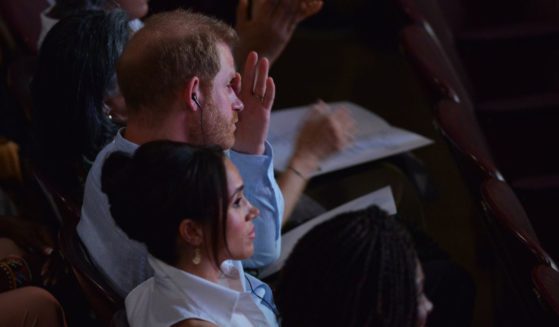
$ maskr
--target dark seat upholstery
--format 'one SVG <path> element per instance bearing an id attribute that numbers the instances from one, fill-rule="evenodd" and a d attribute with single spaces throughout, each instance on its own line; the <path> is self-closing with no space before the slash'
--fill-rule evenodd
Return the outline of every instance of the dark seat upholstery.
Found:
<path id="1" fill-rule="evenodd" d="M 497 309 L 497 319 L 501 324 L 519 326 L 523 325 L 546 326 L 547 316 L 543 314 L 540 306 L 533 293 L 531 281 L 531 271 L 534 266 L 541 265 L 556 268 L 555 263 L 542 246 L 522 205 L 507 183 L 489 178 L 481 186 L 482 204 L 486 212 L 487 224 L 495 250 L 497 261 L 497 268 L 496 281 L 501 283 L 496 303 Z"/>
<path id="2" fill-rule="evenodd" d="M 559 272 L 550 268 L 550 267 L 543 265 L 539 265 L 532 270 L 532 278 L 535 290 L 545 309 L 549 315 L 549 324 L 555 326 L 559 325 Z"/>
<path id="3" fill-rule="evenodd" d="M 64 225 L 60 231 L 59 238 L 60 249 L 64 257 L 69 264 L 76 279 L 89 303 L 92 310 L 98 320 L 105 326 L 110 325 L 113 321 L 113 316 L 120 310 L 124 308 L 123 298 L 114 290 L 107 280 L 91 261 L 87 252 L 80 240 L 76 232 L 75 226 L 69 225 Z M 62 215 L 74 214 L 71 209 Z M 64 209 L 60 211 L 65 211 L 68 209 Z"/>
<path id="4" fill-rule="evenodd" d="M 41 29 L 40 13 L 48 7 L 48 2 L 45 0 L 28 0 L 24 1 L 0 0 L 0 16 L 7 26 L 17 43 L 29 54 L 37 54 L 37 43 Z"/>

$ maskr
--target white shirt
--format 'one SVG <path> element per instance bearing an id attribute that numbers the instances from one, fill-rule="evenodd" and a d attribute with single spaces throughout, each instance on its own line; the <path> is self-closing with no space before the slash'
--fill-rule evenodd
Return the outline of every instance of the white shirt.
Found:
<path id="1" fill-rule="evenodd" d="M 256 326 L 279 326 L 273 313 L 267 306 L 262 303 L 261 288 L 251 293 L 251 287 L 261 282 L 250 276 L 251 286 L 247 285 L 247 281 L 240 261 L 225 260 L 221 266 L 222 273 L 217 284 L 171 266 L 149 255 L 149 262 L 155 271 L 155 275 L 138 286 L 127 296 L 125 302 L 128 321 L 131 327 L 166 327 L 188 319 L 197 319 L 207 321 L 218 326 L 245 327 Z"/>
<path id="2" fill-rule="evenodd" d="M 54 4 L 53 4 L 43 11 L 40 16 L 41 22 L 41 29 L 37 44 L 37 49 L 40 49 L 41 45 L 43 42 L 47 34 L 50 30 L 58 21 L 59 20 L 51 18 L 46 14 L 51 11 L 54 6 Z"/>

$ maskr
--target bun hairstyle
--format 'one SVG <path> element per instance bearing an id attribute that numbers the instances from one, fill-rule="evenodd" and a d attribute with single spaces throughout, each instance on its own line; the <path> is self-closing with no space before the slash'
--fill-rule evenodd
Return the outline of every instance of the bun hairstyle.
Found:
<path id="1" fill-rule="evenodd" d="M 200 147 L 172 141 L 156 141 L 143 144 L 132 157 L 122 152 L 112 153 L 105 162 L 102 171 L 102 189 L 108 197 L 111 213 L 116 223 L 130 238 L 146 244 L 149 252 L 154 256 L 171 265 L 176 264 L 178 257 L 176 241 L 180 222 L 188 218 L 205 226 L 209 237 L 205 239 L 215 261 L 217 263 L 219 244 L 226 244 L 225 237 L 228 202 L 228 192 L 223 150 L 217 147 Z"/>
<path id="2" fill-rule="evenodd" d="M 298 243 L 284 266 L 278 287 L 277 303 L 282 315 L 282 326 L 411 326 L 415 326 L 417 317 L 416 256 L 410 237 L 396 221 L 375 205 L 365 209 L 342 214 L 316 227 L 304 236 Z"/>

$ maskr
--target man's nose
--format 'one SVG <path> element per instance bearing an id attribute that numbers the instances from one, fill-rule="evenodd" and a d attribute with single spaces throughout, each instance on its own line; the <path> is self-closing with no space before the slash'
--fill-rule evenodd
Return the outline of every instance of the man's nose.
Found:
<path id="1" fill-rule="evenodd" d="M 235 99 L 234 99 L 232 107 L 234 111 L 239 111 L 239 112 L 243 110 L 244 109 L 244 105 L 242 101 L 235 95 Z"/>

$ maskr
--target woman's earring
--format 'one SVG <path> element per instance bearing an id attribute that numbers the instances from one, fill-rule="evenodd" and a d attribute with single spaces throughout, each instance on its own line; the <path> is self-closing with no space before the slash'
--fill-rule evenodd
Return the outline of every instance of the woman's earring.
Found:
<path id="1" fill-rule="evenodd" d="M 201 260 L 201 257 L 199 248 L 195 248 L 194 251 L 194 256 L 192 260 L 193 264 L 196 265 L 200 264 Z"/>
<path id="2" fill-rule="evenodd" d="M 103 112 L 109 120 L 112 120 L 111 109 L 106 103 L 103 103 Z"/>

